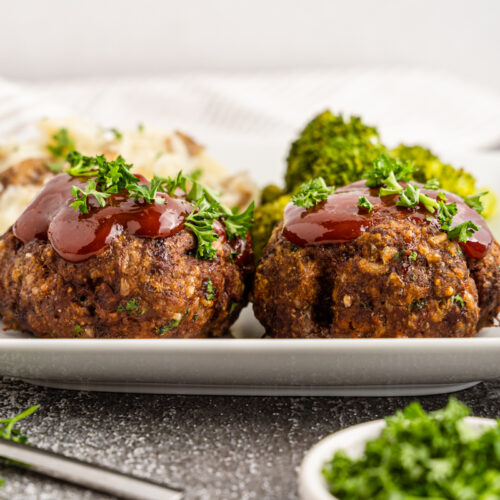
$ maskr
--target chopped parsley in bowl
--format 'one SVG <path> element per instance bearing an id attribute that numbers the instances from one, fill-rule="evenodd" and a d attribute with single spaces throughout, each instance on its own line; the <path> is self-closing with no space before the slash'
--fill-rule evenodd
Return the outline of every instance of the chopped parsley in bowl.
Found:
<path id="1" fill-rule="evenodd" d="M 418 500 L 423 499 L 446 500 L 492 500 L 500 498 L 500 421 L 471 418 L 469 408 L 452 397 L 445 409 L 428 413 L 416 402 L 382 421 L 369 422 L 340 432 L 327 438 L 314 447 L 305 458 L 301 469 L 300 486 L 302 497 L 311 500 L 333 498 L 341 500 Z"/>

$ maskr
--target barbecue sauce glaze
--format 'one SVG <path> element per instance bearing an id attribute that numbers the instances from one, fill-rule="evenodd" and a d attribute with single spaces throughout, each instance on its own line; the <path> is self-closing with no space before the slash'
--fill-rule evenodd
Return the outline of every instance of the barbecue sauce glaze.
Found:
<path id="1" fill-rule="evenodd" d="M 338 189 L 324 201 L 314 207 L 307 209 L 289 203 L 285 210 L 285 222 L 283 232 L 284 236 L 296 246 L 308 246 L 344 243 L 359 237 L 369 227 L 388 218 L 399 219 L 408 219 L 419 224 L 433 224 L 439 228 L 439 223 L 435 216 L 430 214 L 424 207 L 418 206 L 412 209 L 395 206 L 400 195 L 378 197 L 379 188 L 368 188 L 363 180 Z M 445 192 L 448 204 L 456 201 L 458 212 L 453 218 L 452 227 L 470 220 L 480 227 L 465 243 L 461 243 L 465 253 L 470 257 L 481 260 L 488 252 L 493 242 L 493 237 L 484 220 L 475 210 L 470 207 L 457 195 L 443 191 L 426 190 L 421 187 L 421 191 L 435 200 L 439 192 Z M 373 211 L 369 213 L 364 209 L 357 206 L 360 196 L 365 196 L 373 205 Z M 430 222 L 427 218 L 431 215 Z"/>
<path id="2" fill-rule="evenodd" d="M 193 205 L 180 197 L 172 197 L 163 193 L 159 193 L 165 200 L 165 204 L 147 203 L 141 199 L 136 201 L 130 198 L 127 191 L 114 194 L 107 198 L 105 207 L 101 207 L 93 196 L 87 197 L 88 215 L 76 210 L 70 205 L 74 199 L 70 191 L 73 185 L 83 188 L 87 182 L 63 173 L 51 179 L 13 225 L 13 234 L 24 244 L 36 239 L 48 241 L 60 257 L 72 263 L 82 262 L 98 254 L 120 234 L 125 231 L 132 235 L 147 238 L 165 238 L 173 235 L 183 229 L 186 216 L 193 211 Z M 238 255 L 235 261 L 245 263 L 251 256 L 251 245 L 247 240 L 237 239 L 229 242 Z M 214 229 L 221 238 L 226 239 L 224 227 L 219 221 L 215 221 Z M 142 184 L 148 183 L 144 177 L 137 175 Z"/>

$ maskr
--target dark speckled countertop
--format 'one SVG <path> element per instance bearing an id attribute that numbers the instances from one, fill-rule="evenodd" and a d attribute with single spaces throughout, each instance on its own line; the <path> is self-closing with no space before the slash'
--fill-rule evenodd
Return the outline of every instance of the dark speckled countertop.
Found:
<path id="1" fill-rule="evenodd" d="M 320 397 L 246 397 L 174 396 L 77 392 L 42 388 L 8 379 L 0 379 L 1 416 L 11 416 L 33 404 L 40 404 L 40 409 L 22 424 L 22 429 L 36 446 L 184 488 L 186 499 L 297 499 L 296 474 L 305 451 L 320 439 L 340 428 L 385 416 L 415 399 L 419 399 L 427 410 L 436 409 L 446 405 L 448 395 L 415 398 L 391 397 L 360 398 Z M 7 466 L 0 466 L 0 476 L 6 480 L 0 491 L 0 497 L 11 500 L 94 499 L 109 498 Z M 455 395 L 471 407 L 476 416 L 500 418 L 500 380 L 481 384 Z"/>

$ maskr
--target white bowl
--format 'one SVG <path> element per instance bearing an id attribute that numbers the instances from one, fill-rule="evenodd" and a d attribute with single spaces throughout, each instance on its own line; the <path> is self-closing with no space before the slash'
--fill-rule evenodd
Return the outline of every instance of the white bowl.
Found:
<path id="1" fill-rule="evenodd" d="M 334 454 L 339 450 L 343 449 L 353 458 L 359 458 L 363 454 L 366 442 L 375 439 L 380 436 L 381 431 L 385 426 L 385 420 L 377 420 L 353 426 L 328 436 L 312 447 L 305 456 L 302 462 L 299 473 L 299 489 L 300 497 L 304 500 L 332 500 L 336 498 L 329 492 L 327 483 L 321 472 L 325 463 L 331 460 Z M 497 420 L 473 417 L 466 417 L 466 422 L 476 428 L 495 426 Z"/>

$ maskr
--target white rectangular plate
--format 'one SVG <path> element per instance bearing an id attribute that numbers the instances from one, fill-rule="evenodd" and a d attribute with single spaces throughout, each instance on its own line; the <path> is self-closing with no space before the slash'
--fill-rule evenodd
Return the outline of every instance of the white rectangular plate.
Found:
<path id="1" fill-rule="evenodd" d="M 119 340 L 95 339 L 38 339 L 16 332 L 4 332 L 0 341 L 0 375 L 22 378 L 32 383 L 69 389 L 163 393 L 257 395 L 401 395 L 429 394 L 459 390 L 480 381 L 500 377 L 500 327 L 483 330 L 477 338 L 457 339 L 259 339 L 252 338 Z M 242 334 L 243 330 L 257 331 L 251 310 L 247 309 L 238 323 L 235 334 Z"/>

